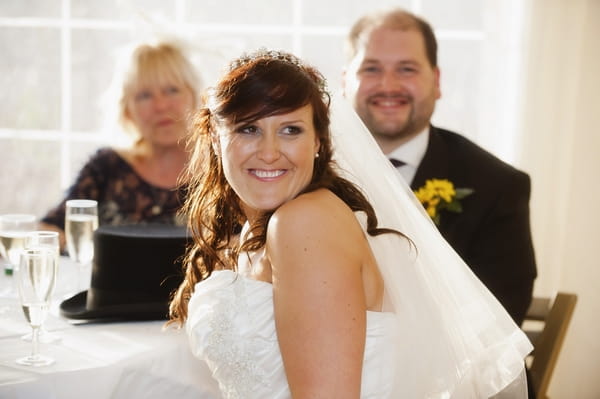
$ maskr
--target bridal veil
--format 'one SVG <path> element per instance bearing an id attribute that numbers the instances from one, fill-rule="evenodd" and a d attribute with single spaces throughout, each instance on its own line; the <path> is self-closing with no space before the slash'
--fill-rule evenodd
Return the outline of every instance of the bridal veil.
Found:
<path id="1" fill-rule="evenodd" d="M 441 235 L 400 175 L 387 159 L 346 99 L 337 95 L 332 97 L 331 114 L 334 158 L 340 168 L 340 173 L 361 188 L 375 209 L 380 227 L 393 228 L 405 234 L 415 245 L 408 245 L 406 239 L 390 233 L 368 238 L 385 283 L 385 310 L 396 313 L 400 333 L 397 357 L 394 398 L 427 398 L 454 399 L 498 397 L 523 398 L 527 396 L 524 372 L 524 358 L 532 349 L 530 342 L 504 309 Z M 398 251 L 410 251 L 409 259 Z"/>

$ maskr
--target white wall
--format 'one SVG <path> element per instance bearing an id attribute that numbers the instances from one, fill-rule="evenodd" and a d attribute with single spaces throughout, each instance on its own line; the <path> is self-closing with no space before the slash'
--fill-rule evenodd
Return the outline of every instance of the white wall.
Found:
<path id="1" fill-rule="evenodd" d="M 579 297 L 574 316 L 550 386 L 549 395 L 552 399 L 591 399 L 600 397 L 600 263 L 598 259 L 600 210 L 600 187 L 598 183 L 600 168 L 600 73 L 600 0 L 532 0 L 527 59 L 522 132 L 523 142 L 522 163 L 532 176 L 533 190 L 531 203 L 533 231 L 537 255 L 539 274 L 535 289 L 537 295 L 549 295 L 559 290 L 577 293 Z"/>

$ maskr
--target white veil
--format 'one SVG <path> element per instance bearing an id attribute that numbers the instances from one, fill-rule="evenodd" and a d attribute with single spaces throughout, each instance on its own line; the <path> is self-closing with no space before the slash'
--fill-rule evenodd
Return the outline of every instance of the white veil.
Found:
<path id="1" fill-rule="evenodd" d="M 335 160 L 341 169 L 341 174 L 361 188 L 376 211 L 380 227 L 394 228 L 412 239 L 415 247 L 409 247 L 406 240 L 393 234 L 385 234 L 368 238 L 378 263 L 386 286 L 386 310 L 396 313 L 400 333 L 393 398 L 489 398 L 501 392 L 501 397 L 526 398 L 526 382 L 524 376 L 524 358 L 532 349 L 530 342 L 504 309 L 443 238 L 400 175 L 381 151 L 348 102 L 339 95 L 332 98 L 331 113 L 331 127 Z M 408 249 L 411 257 L 405 256 Z"/>

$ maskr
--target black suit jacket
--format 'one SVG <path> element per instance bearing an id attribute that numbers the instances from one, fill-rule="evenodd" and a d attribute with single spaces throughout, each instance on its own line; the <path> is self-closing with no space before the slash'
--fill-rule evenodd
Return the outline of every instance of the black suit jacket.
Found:
<path id="1" fill-rule="evenodd" d="M 431 126 L 429 143 L 423 159 L 416 172 L 411 187 L 416 189 L 424 185 L 427 179 L 448 179 L 457 188 L 471 188 L 475 191 L 469 196 L 461 200 L 463 209 L 462 213 L 442 211 L 439 228 L 441 233 L 480 279 L 504 306 L 517 324 L 521 325 L 532 297 L 533 284 L 537 274 L 530 229 L 529 214 L 530 180 L 528 175 L 505 163 L 461 135 Z"/>

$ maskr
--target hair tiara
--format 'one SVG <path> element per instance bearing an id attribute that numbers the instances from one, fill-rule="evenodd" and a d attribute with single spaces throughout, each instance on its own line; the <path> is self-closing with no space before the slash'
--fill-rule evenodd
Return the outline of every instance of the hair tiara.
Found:
<path id="1" fill-rule="evenodd" d="M 244 53 L 238 58 L 232 61 L 229 65 L 229 71 L 232 71 L 243 66 L 260 60 L 272 61 L 281 61 L 294 66 L 302 71 L 303 73 L 308 74 L 308 68 L 312 69 L 312 71 L 309 75 L 317 84 L 321 92 L 328 95 L 326 78 L 315 68 L 311 67 L 296 56 L 288 52 L 280 50 L 269 50 L 263 47 L 262 47 L 255 51 L 250 53 Z"/>

